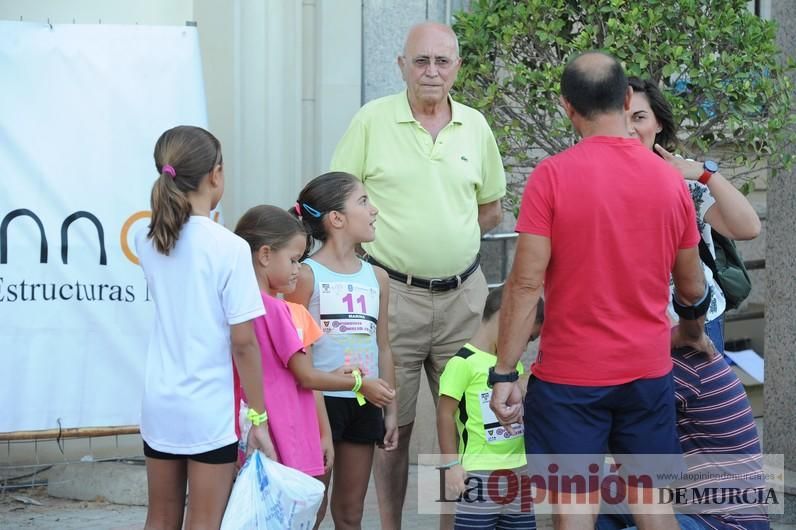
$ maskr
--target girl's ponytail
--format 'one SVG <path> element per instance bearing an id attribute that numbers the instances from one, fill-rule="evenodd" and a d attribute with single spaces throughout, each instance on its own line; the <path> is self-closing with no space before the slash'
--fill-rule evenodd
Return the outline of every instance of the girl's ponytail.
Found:
<path id="1" fill-rule="evenodd" d="M 293 207 L 288 209 L 287 212 L 294 217 L 300 222 L 306 235 L 306 243 L 305 252 L 301 259 L 302 261 L 311 254 L 317 241 L 322 241 L 313 235 L 313 225 L 307 218 L 302 206 L 299 202 L 296 202 Z"/>
<path id="2" fill-rule="evenodd" d="M 302 220 L 308 234 L 308 250 L 315 242 L 324 243 L 328 237 L 327 229 L 324 223 L 324 216 L 331 211 L 344 211 L 345 204 L 350 194 L 354 191 L 359 180 L 353 175 L 343 172 L 329 172 L 319 176 L 309 182 L 300 193 L 296 205 L 291 209 L 293 214 Z"/>
<path id="3" fill-rule="evenodd" d="M 168 173 L 161 171 L 161 176 L 153 185 L 151 195 L 152 220 L 149 229 L 148 237 L 152 239 L 156 249 L 167 256 L 175 245 L 183 225 L 189 219 L 192 208 L 187 196 L 178 188 L 173 177 Z"/>
<path id="4" fill-rule="evenodd" d="M 155 163 L 160 176 L 153 186 L 151 196 L 152 221 L 149 227 L 148 235 L 159 252 L 168 255 L 176 244 L 182 227 L 191 215 L 192 207 L 186 193 L 198 190 L 203 179 L 222 162 L 220 143 L 212 134 L 202 128 L 190 126 L 178 126 L 164 132 L 157 141 L 154 152 Z"/>

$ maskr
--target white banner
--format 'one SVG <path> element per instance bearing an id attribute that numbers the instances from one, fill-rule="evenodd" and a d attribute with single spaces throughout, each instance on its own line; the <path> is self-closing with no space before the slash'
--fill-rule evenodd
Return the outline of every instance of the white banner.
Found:
<path id="1" fill-rule="evenodd" d="M 152 153 L 156 139 L 166 129 L 183 123 L 205 127 L 207 120 L 197 28 L 193 27 L 164 27 L 101 25 L 54 25 L 0 21 L 0 374 L 0 432 L 77 427 L 139 424 L 146 350 L 153 311 L 142 272 L 133 253 L 133 233 L 148 226 L 149 193 L 156 174 Z"/>

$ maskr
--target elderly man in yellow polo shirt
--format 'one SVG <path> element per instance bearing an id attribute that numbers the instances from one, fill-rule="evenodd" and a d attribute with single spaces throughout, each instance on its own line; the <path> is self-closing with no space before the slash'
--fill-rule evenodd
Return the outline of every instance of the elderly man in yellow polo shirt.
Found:
<path id="1" fill-rule="evenodd" d="M 364 245 L 371 262 L 385 269 L 390 277 L 389 327 L 398 389 L 399 413 L 399 448 L 393 452 L 376 451 L 376 481 L 383 528 L 399 528 L 408 475 L 408 455 L 422 368 L 426 371 L 433 397 L 437 400 L 439 377 L 448 359 L 475 333 L 488 290 L 479 265 L 480 235 L 494 228 L 502 218 L 501 199 L 505 193 L 505 173 L 494 136 L 481 112 L 454 101 L 449 94 L 460 67 L 457 38 L 449 26 L 425 22 L 411 28 L 398 62 L 407 90 L 367 103 L 355 116 L 333 155 L 331 170 L 350 172 L 363 181 L 373 205 L 380 210 L 375 242 Z"/>

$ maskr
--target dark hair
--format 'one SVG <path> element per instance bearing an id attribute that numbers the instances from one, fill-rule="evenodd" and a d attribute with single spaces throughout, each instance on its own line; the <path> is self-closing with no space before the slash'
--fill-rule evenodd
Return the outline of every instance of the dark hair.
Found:
<path id="1" fill-rule="evenodd" d="M 501 309 L 504 286 L 499 286 L 499 287 L 492 289 L 487 296 L 482 316 L 482 321 L 487 322 Z M 535 319 L 535 323 L 541 325 L 544 320 L 544 300 L 540 297 L 537 304 L 537 309 Z"/>
<path id="2" fill-rule="evenodd" d="M 602 52 L 590 51 L 579 55 L 571 59 L 567 64 L 563 72 L 561 80 L 561 94 L 583 118 L 591 119 L 597 114 L 623 110 L 628 83 L 622 67 L 615 57 Z"/>
<path id="3" fill-rule="evenodd" d="M 300 192 L 295 207 L 287 210 L 295 216 L 300 216 L 309 236 L 308 249 L 314 241 L 326 242 L 328 235 L 323 220 L 327 213 L 334 211 L 344 212 L 345 203 L 360 181 L 353 175 L 343 172 L 330 172 L 321 175 L 310 181 Z"/>
<path id="4" fill-rule="evenodd" d="M 245 212 L 236 225 L 234 232 L 248 243 L 252 252 L 257 252 L 262 246 L 267 245 L 274 251 L 281 249 L 296 235 L 306 236 L 306 232 L 302 223 L 286 211 L 272 205 L 260 205 L 251 208 Z"/>
<path id="5" fill-rule="evenodd" d="M 182 227 L 190 216 L 192 208 L 186 194 L 191 191 L 196 191 L 202 181 L 222 160 L 220 142 L 209 132 L 201 128 L 192 126 L 178 126 L 164 132 L 156 142 L 154 153 L 156 169 L 160 175 L 152 187 L 151 196 L 152 219 L 149 227 L 148 236 L 153 242 L 157 250 L 163 254 L 168 255 L 175 245 Z"/>
<path id="6" fill-rule="evenodd" d="M 656 134 L 655 138 L 655 142 L 663 147 L 670 152 L 676 149 L 678 142 L 676 134 L 676 127 L 671 107 L 658 86 L 653 82 L 635 77 L 628 77 L 628 83 L 633 89 L 634 93 L 645 94 L 655 118 L 661 126 L 661 131 Z"/>

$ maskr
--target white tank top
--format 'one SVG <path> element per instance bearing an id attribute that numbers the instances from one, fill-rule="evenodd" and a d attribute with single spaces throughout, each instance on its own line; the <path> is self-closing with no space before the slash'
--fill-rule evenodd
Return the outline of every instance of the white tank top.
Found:
<path id="1" fill-rule="evenodd" d="M 311 315 L 315 318 L 323 332 L 323 336 L 313 345 L 313 363 L 317 369 L 330 372 L 344 365 L 360 366 L 365 377 L 378 377 L 378 347 L 376 331 L 379 314 L 380 291 L 378 282 L 372 267 L 369 263 L 362 261 L 360 270 L 353 274 L 341 274 L 331 270 L 309 257 L 304 261 L 313 271 L 315 284 L 308 308 Z M 325 391 L 325 395 L 337 397 L 355 397 L 352 391 Z"/>

